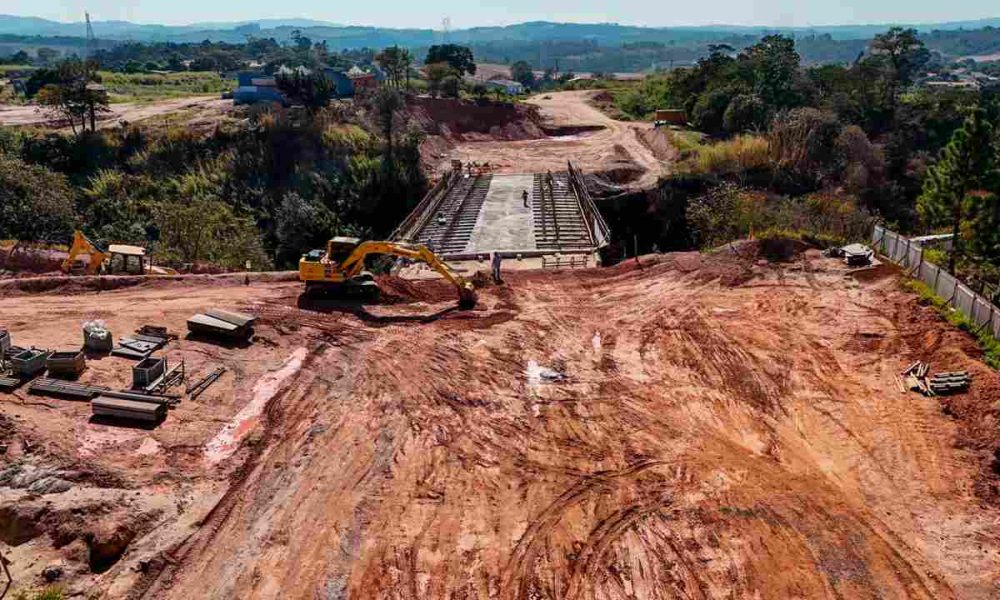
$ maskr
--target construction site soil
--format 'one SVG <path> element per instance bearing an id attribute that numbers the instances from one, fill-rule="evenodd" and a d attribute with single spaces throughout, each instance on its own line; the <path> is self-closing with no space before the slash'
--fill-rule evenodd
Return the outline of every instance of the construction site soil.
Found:
<path id="1" fill-rule="evenodd" d="M 198 400 L 184 400 L 155 428 L 93 421 L 88 404 L 28 395 L 24 389 L 0 396 L 0 442 L 6 450 L 0 475 L 0 540 L 20 589 L 57 581 L 70 597 L 161 598 L 996 598 L 1000 593 L 1000 481 L 994 472 L 1000 376 L 979 362 L 976 344 L 902 289 L 891 268 L 854 278 L 838 262 L 811 252 L 781 266 L 724 252 L 663 255 L 600 270 L 509 273 L 504 285 L 483 287 L 475 311 L 456 311 L 453 288 L 437 281 L 383 280 L 387 302 L 367 307 L 302 300 L 298 282 L 191 278 L 142 282 L 119 290 L 2 294 L 0 313 L 16 344 L 56 348 L 79 345 L 80 322 L 100 317 L 118 337 L 150 322 L 183 334 L 187 317 L 212 305 L 257 314 L 257 336 L 247 345 L 220 345 L 183 336 L 164 351 L 171 363 L 183 359 L 193 379 L 224 365 L 227 373 Z M 917 358 L 943 370 L 967 369 L 975 376 L 971 392 L 946 399 L 899 392 L 893 377 Z M 81 381 L 126 388 L 132 363 L 118 358 L 91 358 Z"/>
<path id="2" fill-rule="evenodd" d="M 531 173 L 564 171 L 568 160 L 583 172 L 604 174 L 629 188 L 640 190 L 654 187 L 659 177 L 665 175 L 676 154 L 664 133 L 653 128 L 651 123 L 617 121 L 591 104 L 597 91 L 567 91 L 535 96 L 518 105 L 472 106 L 467 103 L 457 103 L 450 107 L 439 100 L 425 100 L 426 108 L 435 107 L 440 113 L 435 115 L 448 131 L 469 131 L 470 127 L 461 125 L 472 113 L 490 115 L 474 135 L 431 135 L 420 148 L 424 162 L 440 173 L 450 169 L 452 160 L 488 164 L 494 173 Z"/>

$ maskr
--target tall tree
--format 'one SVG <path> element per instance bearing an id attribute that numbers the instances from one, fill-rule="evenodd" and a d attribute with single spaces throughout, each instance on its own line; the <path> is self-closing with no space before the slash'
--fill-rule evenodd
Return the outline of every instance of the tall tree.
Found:
<path id="1" fill-rule="evenodd" d="M 396 114 L 404 105 L 403 97 L 396 90 L 389 88 L 380 88 L 373 96 L 372 102 L 377 121 L 386 145 L 386 162 L 390 164 L 393 160 Z"/>
<path id="2" fill-rule="evenodd" d="M 893 102 L 897 99 L 899 90 L 909 86 L 919 72 L 927 63 L 930 59 L 930 53 L 920 39 L 916 30 L 911 28 L 893 27 L 884 33 L 875 35 L 870 47 L 872 55 L 878 59 L 885 59 L 887 70 L 886 75 L 889 99 Z"/>
<path id="3" fill-rule="evenodd" d="M 972 217 L 976 198 L 982 195 L 994 171 L 996 160 L 992 125 L 987 118 L 984 110 L 978 108 L 969 115 L 962 127 L 956 131 L 947 145 L 942 151 L 938 162 L 928 170 L 921 195 L 918 199 L 918 210 L 925 223 L 931 226 L 950 225 L 953 233 L 952 248 L 949 259 L 949 269 L 954 273 L 962 244 L 961 233 L 966 220 Z"/>
<path id="4" fill-rule="evenodd" d="M 276 77 L 277 87 L 289 98 L 294 102 L 303 105 L 311 115 L 320 109 L 328 105 L 335 94 L 334 83 L 321 72 L 312 72 L 300 67 L 287 72 L 281 72 Z"/>
<path id="5" fill-rule="evenodd" d="M 384 49 L 380 53 L 375 56 L 375 60 L 385 72 L 391 85 L 398 88 L 403 87 L 404 83 L 407 88 L 409 87 L 409 75 L 413 61 L 413 57 L 409 50 L 395 45 Z"/>
<path id="6" fill-rule="evenodd" d="M 424 63 L 428 65 L 438 63 L 447 63 L 460 75 L 467 73 L 474 76 L 476 72 L 476 66 L 473 54 L 471 49 L 467 47 L 454 44 L 432 45 L 428 51 Z"/>
<path id="7" fill-rule="evenodd" d="M 96 114 L 109 112 L 109 99 L 106 90 L 97 82 L 96 64 L 75 59 L 69 59 L 60 63 L 37 95 L 39 105 L 45 107 L 58 118 L 68 121 L 75 134 L 80 134 L 87 130 L 88 118 L 91 130 L 96 129 Z"/>
<path id="8" fill-rule="evenodd" d="M 800 104 L 801 98 L 795 87 L 799 73 L 800 57 L 795 48 L 795 43 L 792 38 L 781 35 L 768 35 L 756 44 L 744 50 L 739 57 L 739 61 L 749 67 L 754 95 L 760 98 L 765 105 L 773 109 L 791 108 Z"/>
<path id="9" fill-rule="evenodd" d="M 526 87 L 530 88 L 534 86 L 535 82 L 535 76 L 530 64 L 525 61 L 517 61 L 511 66 L 510 71 L 511 79 L 520 83 Z"/>

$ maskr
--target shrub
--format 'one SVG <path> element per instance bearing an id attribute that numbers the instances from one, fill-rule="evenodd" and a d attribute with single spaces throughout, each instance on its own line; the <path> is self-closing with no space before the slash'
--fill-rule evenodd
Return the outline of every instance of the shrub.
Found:
<path id="1" fill-rule="evenodd" d="M 702 247 L 713 247 L 748 236 L 752 231 L 756 237 L 768 236 L 799 240 L 818 246 L 827 247 L 865 239 L 871 230 L 873 219 L 867 212 L 858 208 L 853 198 L 824 194 L 815 194 L 797 198 L 769 197 L 762 193 L 748 190 L 730 183 L 724 183 L 712 189 L 706 194 L 691 201 L 687 209 L 687 220 L 696 244 Z"/>
<path id="2" fill-rule="evenodd" d="M 759 131 L 767 127 L 768 111 L 766 104 L 757 96 L 752 94 L 742 94 L 734 97 L 727 107 L 723 117 L 723 127 L 726 132 L 735 133 L 749 131 Z"/>
<path id="3" fill-rule="evenodd" d="M 74 208 L 74 194 L 66 178 L 41 166 L 27 164 L 16 158 L 0 154 L 0 239 L 15 239 L 29 241 L 64 241 L 72 237 L 77 220 Z"/>
<path id="4" fill-rule="evenodd" d="M 819 186 L 834 163 L 835 143 L 841 128 L 835 113 L 811 108 L 802 108 L 789 111 L 777 117 L 773 122 L 770 135 L 772 155 L 776 164 L 776 172 L 787 181 L 798 182 L 814 188 Z"/>
<path id="5" fill-rule="evenodd" d="M 699 147 L 696 153 L 683 168 L 687 168 L 693 174 L 722 176 L 729 175 L 738 175 L 754 170 L 768 167 L 770 163 L 769 141 L 765 137 L 749 135 L 742 135 L 731 139 Z"/>

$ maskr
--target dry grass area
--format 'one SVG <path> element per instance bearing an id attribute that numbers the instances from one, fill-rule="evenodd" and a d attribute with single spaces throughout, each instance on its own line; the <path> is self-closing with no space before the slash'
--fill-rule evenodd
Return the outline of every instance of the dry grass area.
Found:
<path id="1" fill-rule="evenodd" d="M 18 294 L 0 298 L 0 309 L 17 342 L 58 345 L 74 342 L 81 319 L 105 317 L 118 335 L 148 321 L 180 329 L 187 314 L 214 303 L 259 314 L 258 339 L 245 349 L 182 339 L 167 350 L 198 373 L 222 363 L 232 370 L 220 386 L 196 402 L 185 401 L 156 429 L 134 429 L 89 422 L 86 404 L 0 393 L 5 462 L 53 469 L 72 485 L 68 491 L 36 494 L 0 487 L 0 529 L 18 581 L 39 583 L 45 565 L 64 564 L 70 592 L 105 593 L 104 597 L 207 598 L 995 598 L 1000 584 L 1000 532 L 995 517 L 1000 483 L 990 467 L 997 441 L 995 408 L 1000 398 L 1000 377 L 977 360 L 975 344 L 901 289 L 894 271 L 882 269 L 862 278 L 846 275 L 841 264 L 813 253 L 781 267 L 727 254 L 671 254 L 601 270 L 509 273 L 506 286 L 484 288 L 476 311 L 454 311 L 454 291 L 441 281 L 388 282 L 387 304 L 352 308 L 302 301 L 295 282 L 254 282 L 248 288 L 229 278 L 163 280 L 100 293 Z M 947 400 L 899 393 L 892 376 L 918 358 L 944 370 L 968 369 L 976 377 L 971 393 Z M 125 383 L 128 365 L 109 358 L 95 362 L 86 380 Z"/>

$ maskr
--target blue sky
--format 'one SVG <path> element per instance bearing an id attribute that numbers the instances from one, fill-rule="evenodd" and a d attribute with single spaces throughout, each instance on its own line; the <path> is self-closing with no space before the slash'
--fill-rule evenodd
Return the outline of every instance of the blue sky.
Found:
<path id="1" fill-rule="evenodd" d="M 384 0 L 376 2 L 296 0 L 0 0 L 0 14 L 35 16 L 64 21 L 81 21 L 85 9 L 97 20 L 119 19 L 145 23 L 183 24 L 208 21 L 231 21 L 264 18 L 306 17 L 346 24 L 360 24 L 390 27 L 439 27 L 443 18 L 450 17 L 453 28 L 487 25 L 503 25 L 532 20 L 579 22 L 615 22 L 650 26 L 728 24 L 791 26 L 901 22 L 941 22 L 1000 16 L 1000 4 L 995 0 L 787 0 L 712 0 L 704 2 L 657 0 L 435 0 Z"/>

